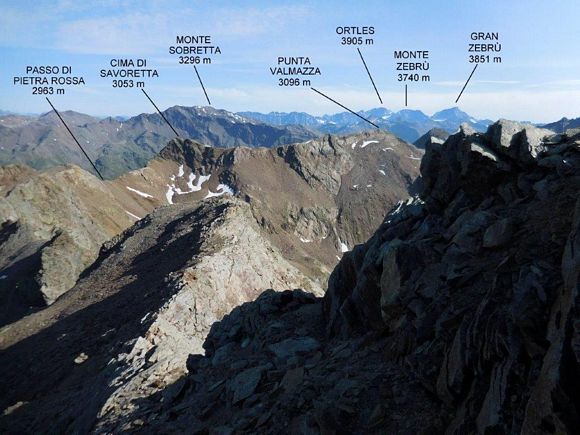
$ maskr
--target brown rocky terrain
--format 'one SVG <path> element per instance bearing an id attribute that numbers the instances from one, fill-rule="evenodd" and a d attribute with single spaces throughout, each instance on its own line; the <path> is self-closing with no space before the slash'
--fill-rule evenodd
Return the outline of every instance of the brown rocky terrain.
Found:
<path id="1" fill-rule="evenodd" d="M 309 275 L 324 281 L 344 251 L 367 239 L 378 226 L 388 209 L 413 191 L 422 152 L 389 134 L 380 131 L 344 137 L 330 136 L 286 147 L 250 149 L 246 148 L 224 149 L 206 147 L 189 141 L 173 140 L 160 154 L 161 159 L 154 164 L 173 162 L 173 172 L 156 170 L 157 174 L 164 173 L 166 178 L 143 184 L 137 179 L 134 184 L 146 192 L 154 192 L 155 198 L 164 197 L 169 191 L 172 203 L 186 202 L 229 190 L 250 204 L 254 217 L 284 255 Z M 196 193 L 187 184 L 191 173 L 196 174 L 195 186 L 201 174 L 209 178 Z M 128 183 L 136 178 L 134 172 L 120 179 Z"/>
<path id="2" fill-rule="evenodd" d="M 418 172 L 420 152 L 386 133 L 376 132 L 341 138 L 328 136 L 322 139 L 273 149 L 249 148 L 218 149 L 204 146 L 190 140 L 174 140 L 145 168 L 130 172 L 114 180 L 103 182 L 77 167 L 57 168 L 38 173 L 24 166 L 8 166 L 1 170 L 0 220 L 2 227 L 0 254 L 0 324 L 6 324 L 50 303 L 74 285 L 80 273 L 94 261 L 102 244 L 160 206 L 201 201 L 217 195 L 233 195 L 249 203 L 254 217 L 264 234 L 291 263 L 322 286 L 344 250 L 368 238 L 379 224 L 386 210 L 401 198 L 407 197 Z"/>
<path id="3" fill-rule="evenodd" d="M 45 329 L 17 328 L 13 331 L 32 330 L 27 337 L 12 333 L 0 358 L 5 410 L 0 423 L 5 430 L 32 432 L 48 428 L 68 432 L 219 433 L 574 433 L 579 421 L 578 377 L 580 370 L 578 315 L 580 264 L 580 130 L 557 135 L 525 125 L 500 120 L 483 135 L 464 128 L 444 143 L 430 142 L 421 166 L 425 189 L 414 199 L 398 204 L 368 241 L 345 254 L 332 274 L 323 299 L 301 291 L 265 292 L 255 301 L 245 303 L 213 325 L 203 345 L 205 356 L 192 344 L 185 376 L 168 374 L 142 396 L 113 394 L 127 384 L 126 377 L 111 383 L 107 362 L 115 369 L 120 359 L 131 361 L 159 342 L 146 326 L 101 334 L 89 318 L 99 318 L 98 328 L 109 328 L 116 315 L 88 315 L 81 323 L 92 327 L 78 328 L 78 320 L 65 315 Z M 109 264 L 119 271 L 128 269 L 116 256 L 152 261 L 155 256 L 138 254 L 166 246 L 131 234 L 147 226 L 140 223 L 122 237 L 66 297 L 86 298 L 81 290 Z M 173 266 L 157 274 L 144 267 L 136 278 L 124 272 L 125 280 L 137 279 L 135 290 L 155 298 L 173 286 L 159 278 Z M 76 344 L 100 335 L 105 343 L 138 343 L 137 352 L 115 350 L 103 357 L 91 347 L 85 350 Z M 111 386 L 102 395 L 92 393 L 90 404 L 82 399 L 96 373 L 105 373 L 99 385 Z M 69 367 L 55 369 L 44 341 L 49 337 L 56 346 L 51 358 L 69 357 Z M 134 365 L 135 373 L 146 375 L 157 359 Z M 151 222 L 171 240 L 181 231 Z M 193 212 L 218 213 L 220 199 Z M 151 215 L 152 221 L 164 213 L 178 208 L 165 208 Z M 123 304 L 111 303 L 134 320 Z M 92 303 L 87 310 L 110 309 Z M 64 306 L 60 299 L 49 310 Z M 33 315 L 21 322 L 36 322 Z"/>

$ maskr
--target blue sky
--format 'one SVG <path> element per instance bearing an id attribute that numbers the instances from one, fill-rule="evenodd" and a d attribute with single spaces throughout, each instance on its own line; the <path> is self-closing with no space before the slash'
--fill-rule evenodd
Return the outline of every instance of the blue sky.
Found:
<path id="1" fill-rule="evenodd" d="M 462 109 L 479 118 L 508 118 L 538 122 L 580 116 L 580 32 L 576 20 L 580 13 L 580 2 L 571 0 L 461 1 L 392 0 L 347 2 L 329 1 L 201 1 L 184 0 L 146 1 L 4 0 L 0 4 L 0 109 L 36 113 L 49 111 L 45 97 L 30 95 L 30 88 L 12 86 L 13 75 L 23 75 L 26 65 L 72 65 L 74 73 L 85 76 L 87 85 L 79 89 L 67 89 L 66 94 L 52 97 L 53 103 L 62 110 L 69 109 L 95 115 L 133 115 L 154 110 L 138 89 L 113 90 L 109 81 L 99 77 L 99 69 L 106 67 L 111 58 L 144 58 L 159 70 L 160 78 L 147 81 L 146 90 L 161 109 L 176 105 L 205 105 L 205 100 L 192 67 L 179 65 L 167 51 L 177 35 L 210 34 L 223 51 L 211 64 L 198 67 L 214 106 L 232 111 L 303 111 L 316 114 L 342 111 L 307 88 L 279 88 L 269 71 L 278 56 L 309 56 L 313 64 L 321 67 L 322 75 L 313 79 L 312 85 L 356 111 L 380 106 L 355 48 L 340 46 L 336 26 L 375 26 L 374 45 L 361 48 L 386 107 L 393 110 L 404 109 L 403 86 L 396 81 L 393 50 L 431 50 L 430 84 L 409 84 L 409 108 L 422 110 L 429 114 L 452 105 L 473 67 L 467 62 L 469 35 L 472 31 L 499 32 L 503 48 L 501 65 L 480 65 L 458 105 Z"/>

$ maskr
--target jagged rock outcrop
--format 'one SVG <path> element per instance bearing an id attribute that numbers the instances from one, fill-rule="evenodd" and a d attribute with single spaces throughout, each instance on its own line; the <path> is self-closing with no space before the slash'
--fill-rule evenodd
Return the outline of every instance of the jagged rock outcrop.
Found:
<path id="1" fill-rule="evenodd" d="M 504 433 L 571 433 L 579 422 L 577 378 L 579 367 L 576 332 L 578 321 L 578 266 L 574 252 L 580 216 L 580 135 L 547 136 L 548 131 L 502 120 L 490 127 L 486 134 L 478 134 L 464 127 L 442 145 L 430 144 L 422 164 L 425 192 L 409 205 L 394 210 L 374 236 L 364 245 L 345 256 L 331 277 L 325 302 L 329 332 L 345 336 L 355 330 L 376 330 L 389 334 L 391 338 L 389 357 L 404 361 L 426 388 L 446 404 L 451 413 L 445 429 L 449 433 L 498 431 Z"/>
<path id="2" fill-rule="evenodd" d="M 442 144 L 446 141 L 450 134 L 445 130 L 441 128 L 433 128 L 426 133 L 414 142 L 413 143 L 416 147 L 421 149 L 425 149 L 429 143 L 435 143 Z"/>
<path id="3" fill-rule="evenodd" d="M 385 361 L 386 339 L 372 333 L 355 337 L 327 339 L 321 300 L 300 290 L 281 292 L 266 291 L 256 301 L 242 305 L 213 326 L 205 343 L 206 356 L 192 355 L 188 361 L 189 375 L 178 380 L 161 393 L 141 402 L 127 418 L 99 428 L 108 432 L 122 431 L 148 433 L 166 432 L 175 433 L 287 433 L 291 434 L 350 433 L 434 433 L 442 427 L 439 415 L 442 406 L 413 379 L 393 362 Z"/>

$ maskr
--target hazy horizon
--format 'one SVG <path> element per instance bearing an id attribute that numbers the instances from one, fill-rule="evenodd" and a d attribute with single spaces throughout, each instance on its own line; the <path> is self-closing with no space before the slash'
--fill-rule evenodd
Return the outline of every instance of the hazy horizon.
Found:
<path id="1" fill-rule="evenodd" d="M 71 110 L 77 113 L 80 113 L 98 118 L 116 117 L 129 118 L 145 114 L 155 113 L 153 106 L 151 110 L 138 113 L 128 114 L 92 114 L 81 112 L 64 107 L 62 108 L 58 108 L 60 113 L 61 113 Z M 462 110 L 457 106 L 446 107 L 432 112 L 426 112 L 419 109 L 411 108 L 405 108 L 398 110 L 393 110 L 384 106 L 374 106 L 376 107 L 363 108 L 356 111 L 359 112 L 366 112 L 371 110 L 380 109 L 392 110 L 393 114 L 404 110 L 415 111 L 420 111 L 424 114 L 430 117 L 441 111 L 455 109 Z M 249 111 L 230 112 L 233 113 L 238 113 L 247 112 L 260 113 L 266 115 L 273 113 L 283 113 L 287 114 L 294 113 L 304 113 L 315 117 L 330 116 L 348 112 L 337 107 L 338 110 L 317 115 L 304 111 L 287 111 L 289 112 L 277 111 L 262 112 L 256 111 Z M 52 109 L 42 112 L 35 113 L 30 111 L 26 113 L 13 111 L 0 107 L 0 112 L 8 112 L 11 114 L 23 116 L 42 116 L 50 113 Z M 214 106 L 200 105 L 187 106 L 179 105 L 174 105 L 161 110 L 166 110 L 172 107 L 178 107 L 211 108 L 217 110 L 228 110 L 224 108 Z M 546 120 L 545 123 L 547 123 L 560 120 Z M 514 119 L 514 121 L 519 121 L 524 122 L 528 120 L 518 120 Z M 489 119 L 491 118 L 478 118 L 480 120 Z"/>

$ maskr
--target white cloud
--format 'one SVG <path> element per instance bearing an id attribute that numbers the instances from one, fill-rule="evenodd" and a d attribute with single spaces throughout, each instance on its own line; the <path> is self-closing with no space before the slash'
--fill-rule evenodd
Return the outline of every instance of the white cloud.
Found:
<path id="1" fill-rule="evenodd" d="M 580 79 L 563 79 L 561 80 L 551 81 L 540 84 L 539 86 L 545 85 L 550 86 L 568 87 L 571 86 L 576 87 L 580 87 Z"/>
<path id="2" fill-rule="evenodd" d="M 471 80 L 470 85 L 477 84 L 481 84 L 512 85 L 519 84 L 522 82 L 515 80 Z M 465 81 L 436 81 L 432 83 L 434 85 L 446 87 L 455 87 L 461 89 L 465 83 Z"/>
<path id="3" fill-rule="evenodd" d="M 42 34 L 46 35 L 50 33 L 50 29 L 46 24 L 46 11 L 40 11 L 33 9 L 24 11 L 24 10 L 8 7 L 4 5 L 0 7 L 0 45 L 7 46 L 34 46 L 43 42 Z"/>

